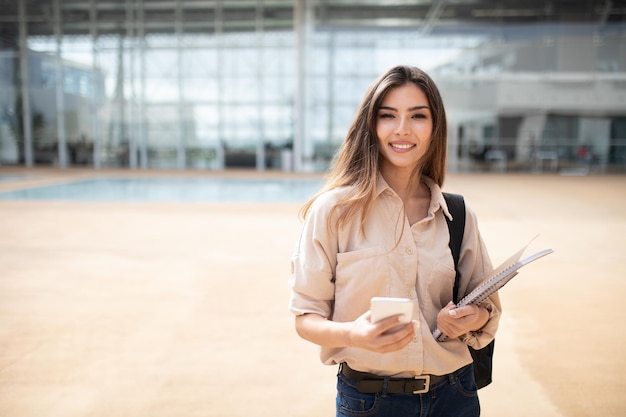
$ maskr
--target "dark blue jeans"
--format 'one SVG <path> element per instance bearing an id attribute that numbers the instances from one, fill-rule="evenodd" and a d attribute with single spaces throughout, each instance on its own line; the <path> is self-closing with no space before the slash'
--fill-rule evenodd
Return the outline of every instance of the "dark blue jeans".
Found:
<path id="1" fill-rule="evenodd" d="M 476 385 L 474 380 L 473 369 L 471 364 L 449 375 L 446 379 L 430 386 L 429 392 L 422 394 L 364 394 L 357 391 L 355 382 L 341 374 L 338 375 L 336 407 L 336 417 L 343 417 L 432 417 L 478 417 L 480 413 L 480 408 Z"/>

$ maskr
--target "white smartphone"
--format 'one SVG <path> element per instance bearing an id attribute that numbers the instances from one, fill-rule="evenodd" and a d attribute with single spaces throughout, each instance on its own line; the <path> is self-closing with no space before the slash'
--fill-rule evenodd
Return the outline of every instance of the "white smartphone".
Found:
<path id="1" fill-rule="evenodd" d="M 411 321 L 413 313 L 413 301 L 407 298 L 381 297 L 373 297 L 371 300 L 371 304 L 370 308 L 371 312 L 371 320 L 373 324 L 383 319 L 399 314 L 401 323 L 387 331 L 392 332 L 403 326 L 405 324 Z"/>

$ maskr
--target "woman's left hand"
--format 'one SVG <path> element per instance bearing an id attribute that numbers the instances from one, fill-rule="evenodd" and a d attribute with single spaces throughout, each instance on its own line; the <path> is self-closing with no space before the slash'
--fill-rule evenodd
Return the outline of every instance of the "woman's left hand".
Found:
<path id="1" fill-rule="evenodd" d="M 455 338 L 472 331 L 480 330 L 487 322 L 489 318 L 489 313 L 485 308 L 474 305 L 468 305 L 458 308 L 451 302 L 438 313 L 437 320 L 437 324 L 439 328 L 444 334 L 450 338 Z"/>

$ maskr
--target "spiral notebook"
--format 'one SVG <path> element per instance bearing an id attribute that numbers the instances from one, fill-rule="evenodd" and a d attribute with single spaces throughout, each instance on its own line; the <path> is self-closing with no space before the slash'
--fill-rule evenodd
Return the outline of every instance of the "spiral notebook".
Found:
<path id="1" fill-rule="evenodd" d="M 464 297 L 457 303 L 457 307 L 460 307 L 471 304 L 479 304 L 501 288 L 513 278 L 517 275 L 520 268 L 528 264 L 553 252 L 552 248 L 540 251 L 520 260 L 523 253 L 530 243 L 530 242 L 504 262 L 497 268 L 492 273 L 485 281 Z M 446 340 L 447 336 L 437 328 L 432 333 L 435 339 L 440 342 Z"/>

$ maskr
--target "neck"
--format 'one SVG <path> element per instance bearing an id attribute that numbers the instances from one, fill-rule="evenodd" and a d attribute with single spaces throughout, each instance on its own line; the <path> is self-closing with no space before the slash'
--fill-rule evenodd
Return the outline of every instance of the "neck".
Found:
<path id="1" fill-rule="evenodd" d="M 405 203 L 412 198 L 418 198 L 430 193 L 427 187 L 421 180 L 420 176 L 414 176 L 412 171 L 407 170 L 402 172 L 395 170 L 392 172 L 382 172 L 383 177 L 387 183 L 398 195 Z"/>

